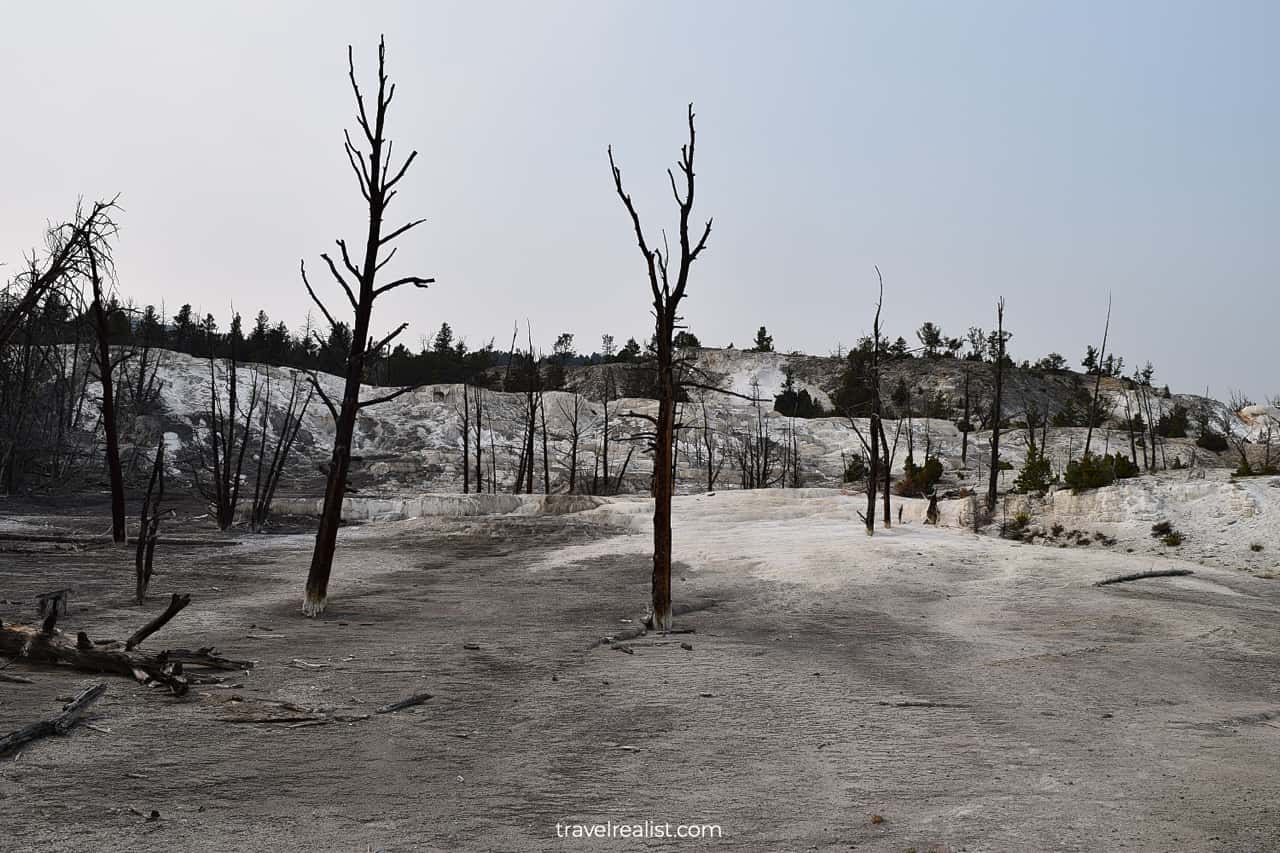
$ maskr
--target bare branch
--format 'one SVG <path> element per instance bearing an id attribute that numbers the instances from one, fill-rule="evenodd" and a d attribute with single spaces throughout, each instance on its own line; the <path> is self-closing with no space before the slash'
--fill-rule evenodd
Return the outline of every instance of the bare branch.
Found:
<path id="1" fill-rule="evenodd" d="M 411 284 L 419 288 L 425 289 L 431 284 L 435 283 L 435 278 L 423 278 L 415 276 L 408 276 L 391 282 L 375 289 L 372 294 L 375 298 L 384 293 L 404 285 Z"/>
<path id="2" fill-rule="evenodd" d="M 379 240 L 379 246 L 384 245 L 399 236 L 413 228 L 425 222 L 425 218 L 412 221 L 392 232 Z"/>
<path id="3" fill-rule="evenodd" d="M 425 383 L 402 387 L 391 393 L 368 400 L 363 400 L 358 404 L 361 409 L 393 400 L 405 394 L 416 391 L 425 386 Z"/>
<path id="4" fill-rule="evenodd" d="M 338 420 L 338 410 L 332 401 L 324 391 L 314 373 L 308 373 L 307 376 L 311 384 L 313 389 L 320 397 L 322 401 L 328 409 L 335 422 Z"/>
<path id="5" fill-rule="evenodd" d="M 375 345 L 371 345 L 365 352 L 369 354 L 377 354 L 388 344 L 408 327 L 408 322 L 400 324 L 395 330 L 385 337 Z"/>
<path id="6" fill-rule="evenodd" d="M 322 253 L 321 256 L 328 266 L 333 276 L 344 290 L 353 309 L 357 307 L 357 302 L 352 290 L 340 273 L 338 271 L 333 261 L 327 253 Z"/>
<path id="7" fill-rule="evenodd" d="M 338 239 L 336 242 L 341 252 L 341 256 L 345 267 L 353 276 L 356 280 L 360 280 L 361 276 L 361 271 L 355 267 L 350 258 L 348 252 L 347 247 L 344 240 Z"/>
<path id="8" fill-rule="evenodd" d="M 383 186 L 385 190 L 390 190 L 402 179 L 409 167 L 417 156 L 418 152 L 414 149 L 394 176 L 389 180 L 385 180 L 385 169 L 384 176 Z M 388 152 L 388 164 L 391 157 Z"/>
<path id="9" fill-rule="evenodd" d="M 333 327 L 338 325 L 326 307 L 316 294 L 310 284 L 305 271 L 305 259 L 300 262 L 300 268 L 301 276 L 307 291 L 324 316 Z"/>
<path id="10" fill-rule="evenodd" d="M 374 143 L 374 136 L 369 124 L 361 91 L 355 77 L 353 55 L 353 48 L 349 44 L 348 49 L 349 79 L 358 104 L 358 114 L 357 119 L 369 142 Z"/>

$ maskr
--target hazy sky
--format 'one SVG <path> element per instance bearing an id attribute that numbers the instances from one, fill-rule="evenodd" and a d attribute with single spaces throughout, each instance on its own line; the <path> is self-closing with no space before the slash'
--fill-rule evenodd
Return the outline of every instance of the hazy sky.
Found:
<path id="1" fill-rule="evenodd" d="M 1003 293 L 1018 360 L 1057 350 L 1075 361 L 1099 335 L 1108 290 L 1114 294 L 1113 345 L 1130 365 L 1149 359 L 1175 389 L 1280 393 L 1280 240 L 1278 3 L 1091 2 L 911 3 L 582 2 L 572 3 L 8 3 L 0 13 L 5 129 L 0 136 L 0 259 L 13 267 L 39 240 L 45 221 L 67 216 L 77 198 L 121 194 L 125 210 L 117 260 L 124 294 L 141 303 L 194 304 L 225 322 L 232 304 L 249 319 L 259 308 L 297 328 L 309 307 L 296 272 L 302 256 L 327 290 L 318 255 L 339 235 L 361 244 L 364 210 L 340 144 L 354 111 L 346 79 L 346 44 L 355 44 L 358 72 L 372 78 L 378 33 L 387 34 L 390 73 L 399 85 L 389 125 L 397 150 L 421 152 L 389 219 L 428 218 L 403 244 L 391 271 L 437 276 L 430 291 L 404 290 L 380 302 L 375 326 L 411 321 L 411 346 L 446 320 L 472 344 L 508 339 L 512 321 L 529 319 L 540 347 L 567 330 L 589 352 L 604 332 L 643 339 L 651 332 L 642 262 L 611 183 L 604 149 L 610 142 L 651 232 L 675 223 L 665 173 L 684 138 L 684 104 L 694 100 L 699 118 L 697 214 L 716 218 L 708 249 L 696 266 L 684 313 L 705 345 L 744 344 L 766 322 L 780 349 L 827 353 L 867 331 L 878 263 L 886 276 L 886 325 L 897 336 L 933 319 L 949 334 L 994 323 L 994 300 Z"/>

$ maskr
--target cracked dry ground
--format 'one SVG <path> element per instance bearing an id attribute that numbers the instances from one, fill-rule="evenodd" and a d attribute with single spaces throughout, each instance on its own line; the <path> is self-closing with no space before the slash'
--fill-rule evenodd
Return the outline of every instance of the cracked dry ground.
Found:
<path id="1" fill-rule="evenodd" d="M 640 609 L 647 596 L 646 540 L 563 518 L 484 518 L 377 524 L 343 530 L 329 612 L 312 622 L 298 614 L 309 536 L 244 537 L 240 546 L 161 552 L 149 614 L 171 590 L 193 592 L 194 604 L 146 644 L 154 648 L 214 643 L 229 655 L 261 661 L 235 688 L 198 687 L 181 700 L 116 677 L 88 720 L 66 737 L 45 739 L 0 762 L 0 846 L 9 849 L 99 851 L 688 849 L 789 850 L 1274 850 L 1280 821 L 1280 584 L 1198 566 L 1196 576 L 1093 588 L 1092 580 L 1132 569 L 1121 554 L 1074 553 L 907 526 L 869 539 L 853 524 L 774 522 L 747 513 L 725 530 L 748 554 L 760 529 L 792 536 L 791 563 L 821 568 L 821 583 L 769 571 L 769 556 L 677 565 L 676 595 L 707 606 L 679 618 L 695 635 L 636 639 L 629 655 L 594 643 Z M 0 620 L 30 619 L 30 597 L 65 584 L 75 589 L 63 627 L 101 637 L 126 635 L 145 613 L 129 601 L 131 564 L 114 552 L 0 552 Z M 93 676 L 12 666 L 34 684 L 0 684 L 0 729 L 8 730 L 47 714 Z M 719 823 L 722 839 L 590 842 L 556 839 L 556 822 Z M 352 719 L 313 725 L 232 722 L 303 707 Z M 424 690 L 435 696 L 415 709 L 360 719 L 375 707 Z M 619 537 L 596 556 L 574 556 L 603 537 Z"/>

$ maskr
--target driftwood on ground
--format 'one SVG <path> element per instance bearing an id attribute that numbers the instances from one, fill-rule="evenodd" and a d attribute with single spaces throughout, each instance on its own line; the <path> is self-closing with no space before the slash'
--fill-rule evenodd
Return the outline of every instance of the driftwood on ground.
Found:
<path id="1" fill-rule="evenodd" d="M 376 709 L 376 713 L 383 714 L 393 712 L 421 704 L 432 698 L 432 694 L 428 693 L 420 693 L 395 702 L 380 707 Z"/>
<path id="2" fill-rule="evenodd" d="M 177 649 L 152 654 L 133 651 L 136 646 L 166 623 L 190 602 L 190 596 L 175 594 L 164 612 L 142 627 L 123 645 L 118 640 L 92 641 L 84 631 L 78 632 L 74 639 L 55 627 L 58 611 L 57 602 L 42 600 L 42 607 L 46 610 L 44 622 L 39 628 L 24 625 L 0 624 L 0 655 L 32 664 L 69 666 L 83 671 L 111 673 L 133 678 L 144 684 L 157 683 L 166 686 L 176 695 L 186 694 L 190 683 L 206 683 L 217 681 L 217 677 L 186 673 L 183 668 L 190 666 L 224 670 L 246 670 L 252 668 L 252 662 L 222 658 L 212 646 L 195 650 Z"/>
<path id="3" fill-rule="evenodd" d="M 1114 584 L 1150 578 L 1184 576 L 1193 574 L 1192 570 L 1182 569 L 1168 569 L 1164 570 L 1156 570 L 1123 575 L 1098 581 L 1094 585 L 1099 587 Z"/>
<path id="4" fill-rule="evenodd" d="M 100 682 L 84 689 L 63 707 L 62 711 L 54 717 L 36 722 L 0 738 L 0 756 L 8 753 L 29 742 L 54 734 L 61 735 L 70 730 L 79 720 L 93 702 L 100 698 L 107 688 L 105 683 Z"/>

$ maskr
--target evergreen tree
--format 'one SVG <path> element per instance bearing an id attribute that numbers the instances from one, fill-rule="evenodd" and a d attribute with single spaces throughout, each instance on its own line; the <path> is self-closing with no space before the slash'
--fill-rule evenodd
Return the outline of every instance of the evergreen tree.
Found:
<path id="1" fill-rule="evenodd" d="M 773 339 L 767 332 L 766 327 L 762 325 L 758 330 L 755 336 L 754 346 L 751 351 L 756 352 L 774 352 Z"/>

